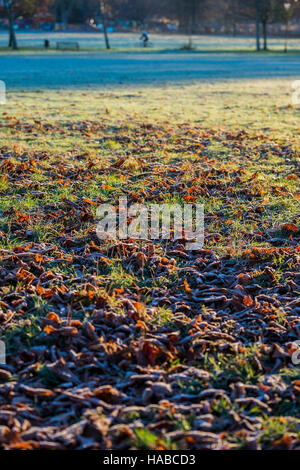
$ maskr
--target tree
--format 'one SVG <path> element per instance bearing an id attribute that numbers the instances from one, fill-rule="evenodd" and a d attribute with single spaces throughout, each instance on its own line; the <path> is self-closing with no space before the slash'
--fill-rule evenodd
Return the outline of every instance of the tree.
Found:
<path id="1" fill-rule="evenodd" d="M 260 35 L 260 1 L 264 2 L 264 0 L 239 0 L 239 8 L 240 14 L 248 19 L 254 19 L 255 23 L 256 45 L 256 50 L 259 51 L 261 50 Z"/>
<path id="2" fill-rule="evenodd" d="M 157 0 L 124 0 L 119 2 L 118 9 L 118 13 L 124 18 L 134 21 L 142 26 L 146 25 L 148 19 L 153 15 L 160 12 L 160 6 Z"/>
<path id="3" fill-rule="evenodd" d="M 261 45 L 260 41 L 261 37 L 260 25 L 262 26 L 263 44 L 263 49 L 267 51 L 268 45 L 268 25 L 271 21 L 278 20 L 282 21 L 282 12 L 284 9 L 284 5 L 283 0 L 239 0 L 240 4 L 241 15 L 243 11 L 247 15 L 248 19 L 251 18 L 255 19 L 256 27 L 256 47 L 257 51 L 261 51 Z M 290 4 L 294 1 L 297 2 L 297 0 L 290 0 Z"/>
<path id="4" fill-rule="evenodd" d="M 34 20 L 35 15 L 43 12 L 47 12 L 53 0 L 2 0 L 1 4 L 6 14 L 8 20 L 9 32 L 9 47 L 15 50 L 18 49 L 18 45 L 16 36 L 15 25 L 15 18 L 19 16 L 23 16 L 28 19 Z"/>
<path id="5" fill-rule="evenodd" d="M 261 47 L 260 46 L 260 24 L 259 5 L 259 0 L 255 0 L 254 2 L 255 16 L 256 34 L 256 47 L 257 51 L 260 51 Z"/>
<path id="6" fill-rule="evenodd" d="M 269 21 L 271 17 L 275 2 L 272 0 L 260 0 L 258 3 L 258 12 L 260 21 L 262 25 L 263 39 L 263 45 L 264 43 L 263 49 L 267 51 L 267 26 Z"/>
<path id="7" fill-rule="evenodd" d="M 54 6 L 56 21 L 56 23 L 60 23 L 62 24 L 64 29 L 67 27 L 69 20 L 70 15 L 75 3 L 75 0 L 55 0 Z"/>
<path id="8" fill-rule="evenodd" d="M 203 7 L 205 3 L 205 0 L 173 0 L 172 5 L 173 14 L 179 22 L 180 26 L 186 33 L 190 35 L 198 33 L 198 23 L 199 19 L 202 15 Z"/>
<path id="9" fill-rule="evenodd" d="M 276 19 L 284 23 L 285 25 L 285 43 L 284 52 L 287 52 L 288 48 L 288 32 L 289 22 L 293 16 L 297 16 L 298 15 L 300 11 L 299 10 L 298 0 L 289 0 L 291 1 L 286 1 L 283 3 L 277 1 L 274 6 L 274 15 Z"/>
<path id="10" fill-rule="evenodd" d="M 104 0 L 100 0 L 99 3 L 100 15 L 102 19 L 103 26 L 103 30 L 106 48 L 106 49 L 110 49 L 110 44 L 108 36 L 107 27 L 107 23 L 108 15 L 110 12 L 110 7 L 109 2 Z"/>
<path id="11" fill-rule="evenodd" d="M 103 30 L 106 48 L 109 49 L 111 48 L 108 33 L 108 25 L 110 20 L 118 18 L 121 10 L 121 6 L 125 3 L 125 0 L 98 0 L 98 12 L 99 12 L 103 27 Z"/>
<path id="12" fill-rule="evenodd" d="M 4 0 L 3 4 L 5 9 L 7 13 L 9 28 L 9 45 L 12 49 L 17 50 L 18 46 L 16 36 L 14 25 L 14 10 L 13 12 L 14 5 L 14 1 L 12 0 Z"/>

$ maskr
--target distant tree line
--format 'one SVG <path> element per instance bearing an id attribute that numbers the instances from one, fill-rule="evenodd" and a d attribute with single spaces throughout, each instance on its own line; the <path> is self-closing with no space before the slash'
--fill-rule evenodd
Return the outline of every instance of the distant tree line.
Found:
<path id="1" fill-rule="evenodd" d="M 292 18 L 300 18 L 300 0 L 258 0 L 0 0 L 2 15 L 6 16 L 9 26 L 9 46 L 16 49 L 17 43 L 14 26 L 15 18 L 21 16 L 37 24 L 47 20 L 59 25 L 62 29 L 67 27 L 68 23 L 80 23 L 85 24 L 94 17 L 102 24 L 105 37 L 106 47 L 109 48 L 108 25 L 115 21 L 130 21 L 144 28 L 153 19 L 177 22 L 179 31 L 190 35 L 197 34 L 201 31 L 200 25 L 216 22 L 231 25 L 232 33 L 236 36 L 238 23 L 251 23 L 255 24 L 257 50 L 267 49 L 268 25 L 275 22 L 285 24 Z"/>

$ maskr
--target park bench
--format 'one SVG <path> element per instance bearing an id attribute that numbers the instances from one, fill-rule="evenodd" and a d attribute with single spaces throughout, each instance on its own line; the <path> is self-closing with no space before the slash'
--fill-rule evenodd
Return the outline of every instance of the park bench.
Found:
<path id="1" fill-rule="evenodd" d="M 56 43 L 56 49 L 61 50 L 79 50 L 80 48 L 79 43 L 77 42 L 73 42 L 61 41 Z"/>

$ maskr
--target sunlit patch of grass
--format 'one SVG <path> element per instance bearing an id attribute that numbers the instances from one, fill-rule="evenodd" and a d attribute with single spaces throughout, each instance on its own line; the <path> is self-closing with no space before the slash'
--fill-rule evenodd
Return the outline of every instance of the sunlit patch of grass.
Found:
<path id="1" fill-rule="evenodd" d="M 0 179 L 0 193 L 4 193 L 8 190 L 9 186 L 9 184 L 6 176 L 1 176 Z"/>
<path id="2" fill-rule="evenodd" d="M 170 323 L 172 316 L 172 312 L 171 310 L 164 307 L 158 307 L 153 316 L 151 323 L 158 326 L 163 326 L 169 324 L 171 324 Z"/>
<path id="3" fill-rule="evenodd" d="M 124 288 L 131 287 L 134 283 L 139 282 L 136 276 L 127 272 L 126 272 L 121 263 L 115 263 L 111 268 L 109 275 L 106 277 L 105 282 L 109 282 L 109 287 L 110 289 L 123 287 Z"/>
<path id="4" fill-rule="evenodd" d="M 154 450 L 161 449 L 176 450 L 176 444 L 171 442 L 157 436 L 155 434 L 144 428 L 137 428 L 134 430 L 135 436 L 135 444 L 138 450 Z"/>
<path id="5" fill-rule="evenodd" d="M 259 347 L 254 345 L 243 349 L 245 351 L 238 354 L 226 354 L 222 353 L 212 354 L 206 354 L 204 361 L 204 368 L 212 373 L 215 384 L 218 388 L 227 385 L 231 380 L 239 379 L 245 383 L 254 383 L 258 380 L 260 373 L 255 368 L 253 361 L 253 359 L 256 355 Z"/>
<path id="6" fill-rule="evenodd" d="M 202 381 L 195 379 L 191 378 L 190 380 L 182 382 L 181 380 L 178 380 L 177 385 L 180 390 L 184 393 L 191 395 L 198 395 L 204 389 L 204 385 Z"/>
<path id="7" fill-rule="evenodd" d="M 37 295 L 32 295 L 30 299 L 30 303 L 29 307 L 31 308 L 33 313 L 42 317 L 46 316 L 49 311 L 51 311 L 51 307 L 50 303 L 46 300 Z"/>
<path id="8" fill-rule="evenodd" d="M 275 443 L 287 435 L 294 434 L 294 437 L 300 439 L 299 425 L 296 421 L 290 420 L 284 417 L 266 417 L 263 421 L 262 427 L 263 431 L 259 438 L 259 441 L 262 445 L 262 449 L 269 449 L 273 447 L 271 445 Z"/>
<path id="9" fill-rule="evenodd" d="M 21 349 L 31 347 L 36 341 L 36 339 L 41 330 L 38 319 L 38 316 L 34 314 L 27 314 L 25 320 L 21 321 L 16 325 L 13 325 L 8 328 L 5 333 L 5 341 L 8 354 L 12 353 Z"/>

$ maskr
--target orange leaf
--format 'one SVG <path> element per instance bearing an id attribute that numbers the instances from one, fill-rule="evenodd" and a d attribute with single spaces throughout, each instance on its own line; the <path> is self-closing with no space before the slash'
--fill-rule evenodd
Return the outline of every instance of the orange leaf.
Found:
<path id="1" fill-rule="evenodd" d="M 84 201 L 82 202 L 84 202 L 91 205 L 95 205 L 97 203 L 93 201 L 86 198 L 81 199 Z"/>
<path id="2" fill-rule="evenodd" d="M 292 223 L 286 223 L 281 226 L 281 230 L 284 232 L 297 232 L 298 230 L 298 229 L 297 225 L 296 225 Z"/>
<path id="3" fill-rule="evenodd" d="M 52 312 L 50 312 L 46 317 L 46 319 L 50 321 L 54 321 L 55 323 L 60 324 L 61 322 L 60 318 L 56 313 Z"/>
<path id="4" fill-rule="evenodd" d="M 185 291 L 188 293 L 192 292 L 191 291 L 191 289 L 186 279 L 185 278 L 184 283 Z"/>
<path id="5" fill-rule="evenodd" d="M 184 195 L 184 200 L 187 202 L 194 202 L 198 199 L 194 196 L 190 195 L 186 195 L 185 197 Z"/>
<path id="6" fill-rule="evenodd" d="M 40 253 L 36 253 L 35 258 L 36 262 L 40 263 L 43 262 L 43 257 Z"/>
<path id="7" fill-rule="evenodd" d="M 243 304 L 248 307 L 251 307 L 249 306 L 253 305 L 253 301 L 251 297 L 249 296 L 245 296 L 243 299 Z"/>
<path id="8" fill-rule="evenodd" d="M 49 325 L 44 328 L 44 332 L 47 334 L 50 334 L 56 331 L 54 327 L 50 325 Z"/>
<path id="9" fill-rule="evenodd" d="M 45 289 L 41 286 L 38 284 L 36 288 L 37 294 L 39 295 L 43 295 L 45 291 Z"/>

